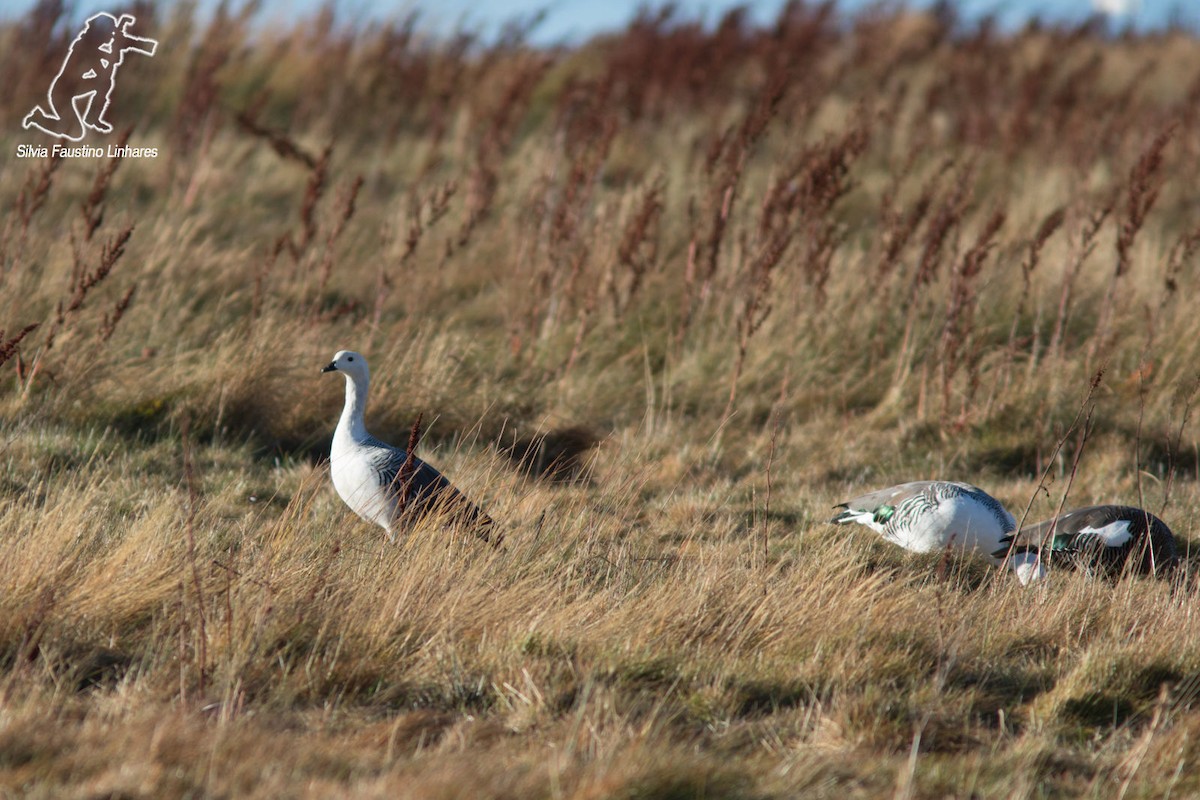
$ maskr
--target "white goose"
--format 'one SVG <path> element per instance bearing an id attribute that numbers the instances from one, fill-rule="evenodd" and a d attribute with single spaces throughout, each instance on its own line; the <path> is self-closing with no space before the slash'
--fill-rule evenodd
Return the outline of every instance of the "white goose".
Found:
<path id="1" fill-rule="evenodd" d="M 341 350 L 321 372 L 342 372 L 346 379 L 346 398 L 344 408 L 334 434 L 331 451 L 331 475 L 336 490 L 345 503 L 360 517 L 383 527 L 391 540 L 395 541 L 398 524 L 402 517 L 412 518 L 432 512 L 441 512 L 472 527 L 480 538 L 498 543 L 500 538 L 492 533 L 492 520 L 465 497 L 435 468 L 418 458 L 413 458 L 405 475 L 406 451 L 380 441 L 367 433 L 364 418 L 369 382 L 369 370 L 366 358 L 357 352 Z"/>
<path id="2" fill-rule="evenodd" d="M 845 509 L 830 521 L 835 524 L 860 523 L 872 529 L 894 544 L 914 552 L 931 552 L 951 547 L 964 551 L 988 554 L 996 564 L 1003 563 L 1008 537 L 1016 528 L 1016 521 L 1000 502 L 979 488 L 965 483 L 942 481 L 921 481 L 902 484 L 873 492 L 846 501 L 836 506 Z M 1009 563 L 1023 585 L 1043 576 L 1045 572 L 1036 552 L 1020 551 L 1011 555 Z"/>

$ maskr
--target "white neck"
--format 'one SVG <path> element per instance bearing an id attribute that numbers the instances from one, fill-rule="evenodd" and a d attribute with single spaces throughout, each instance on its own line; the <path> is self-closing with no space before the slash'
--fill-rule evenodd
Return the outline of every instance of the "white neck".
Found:
<path id="1" fill-rule="evenodd" d="M 348 436 L 355 442 L 361 442 L 368 437 L 364 418 L 369 382 L 369 378 L 362 376 L 356 376 L 346 373 L 346 395 L 345 404 L 337 427 L 335 431 L 335 440 Z"/>
<path id="2" fill-rule="evenodd" d="M 1016 574 L 1022 585 L 1027 585 L 1043 578 L 1047 573 L 1046 569 L 1042 566 L 1039 556 L 1033 553 L 1024 552 L 1013 554 L 1009 561 L 1011 568 Z"/>

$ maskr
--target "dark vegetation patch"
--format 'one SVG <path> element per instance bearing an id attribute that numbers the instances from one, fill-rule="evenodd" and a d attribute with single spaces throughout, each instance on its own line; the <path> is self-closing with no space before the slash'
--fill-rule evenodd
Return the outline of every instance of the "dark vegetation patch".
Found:
<path id="1" fill-rule="evenodd" d="M 999 728 L 1003 720 L 1006 730 L 1019 732 L 1027 703 L 1042 694 L 1053 689 L 1057 681 L 1053 674 L 1044 669 L 1028 669 L 1004 662 L 990 666 L 980 665 L 955 667 L 949 671 L 947 686 L 970 692 L 970 712 L 978 724 L 990 728 Z"/>
<path id="2" fill-rule="evenodd" d="M 134 663 L 132 656 L 120 650 L 106 647 L 97 647 L 92 649 L 74 654 L 64 660 L 73 678 L 77 690 L 112 688 L 119 682 Z"/>
<path id="3" fill-rule="evenodd" d="M 741 681 L 730 679 L 727 691 L 731 693 L 734 705 L 734 714 L 739 717 L 755 717 L 771 715 L 783 710 L 794 709 L 814 702 L 821 696 L 813 685 L 802 681 L 783 681 L 761 680 Z"/>
<path id="4" fill-rule="evenodd" d="M 685 763 L 674 766 L 665 763 L 658 769 L 633 780 L 613 793 L 612 797 L 622 800 L 696 800 L 701 797 L 707 800 L 756 800 L 767 796 L 754 790 L 753 783 L 746 774 L 734 768 Z"/>
<path id="5" fill-rule="evenodd" d="M 581 426 L 571 426 L 530 435 L 514 436 L 507 442 L 502 441 L 499 446 L 500 452 L 520 470 L 526 474 L 557 483 L 572 483 L 585 480 L 586 454 L 600 442 L 599 436 L 589 429 Z"/>
<path id="6" fill-rule="evenodd" d="M 1135 711 L 1135 706 L 1129 698 L 1110 692 L 1094 691 L 1069 698 L 1060 705 L 1059 717 L 1066 722 L 1081 726 L 1086 729 L 1107 728 L 1114 728 L 1126 723 Z"/>

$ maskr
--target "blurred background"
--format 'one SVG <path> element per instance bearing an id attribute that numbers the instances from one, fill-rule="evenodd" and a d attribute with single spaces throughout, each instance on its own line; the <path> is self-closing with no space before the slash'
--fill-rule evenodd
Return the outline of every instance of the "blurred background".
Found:
<path id="1" fill-rule="evenodd" d="M 596 35 L 617 31 L 648 4 L 639 0 L 614 0 L 600 4 L 591 0 L 490 0 L 481 3 L 474 0 L 404 0 L 323 2 L 319 0 L 266 0 L 260 3 L 259 23 L 284 22 L 330 7 L 342 24 L 392 18 L 418 13 L 426 32 L 445 35 L 462 28 L 486 36 L 499 32 L 506 23 L 539 19 L 528 40 L 540 46 L 575 44 Z M 935 2 L 931 0 L 842 0 L 836 7 L 849 15 L 870 8 L 894 8 L 928 9 L 940 4 L 970 23 L 991 17 L 1004 29 L 1017 29 L 1033 20 L 1057 24 L 1077 24 L 1098 16 L 1115 31 L 1129 29 L 1145 32 L 1174 27 L 1196 28 L 1200 23 L 1200 10 L 1196 4 L 1169 0 L 966 0 Z M 670 4 L 682 16 L 715 22 L 731 8 L 744 5 L 752 22 L 766 23 L 777 16 L 785 0 L 754 0 L 742 3 L 725 0 L 683 0 Z M 117 7 L 107 0 L 80 0 L 68 4 L 71 16 L 85 16 Z M 15 0 L 0 7 L 0 19 L 11 19 L 26 13 L 35 3 L 31 0 Z M 192 4 L 202 18 L 219 6 L 215 0 L 200 0 Z M 235 2 L 227 4 L 235 10 L 252 4 Z"/>

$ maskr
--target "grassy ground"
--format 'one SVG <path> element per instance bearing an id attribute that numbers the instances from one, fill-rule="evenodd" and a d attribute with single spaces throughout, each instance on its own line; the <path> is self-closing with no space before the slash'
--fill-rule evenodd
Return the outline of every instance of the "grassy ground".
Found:
<path id="1" fill-rule="evenodd" d="M 246 19 L 221 17 L 203 29 L 186 15 L 140 10 L 136 29 L 161 41 L 151 69 L 125 64 L 110 116 L 134 146 L 159 148 L 157 159 L 3 159 L 0 177 L 0 795 L 38 797 L 895 797 L 1190 796 L 1200 793 L 1200 633 L 1191 547 L 1200 500 L 1195 424 L 1199 223 L 1192 178 L 1200 166 L 1200 45 L 1184 33 L 1107 38 L 1098 30 L 966 31 L 944 16 L 864 15 L 843 26 L 820 8 L 796 4 L 764 32 L 729 18 L 716 31 L 650 14 L 619 35 L 552 53 L 525 47 L 519 30 L 499 42 L 427 42 L 404 26 L 358 32 L 324 16 L 251 37 Z M 1167 518 L 1189 554 L 1177 581 L 1096 581 L 1064 572 L 1029 590 L 978 560 L 899 553 L 867 531 L 826 526 L 834 503 L 867 489 L 924 477 L 966 480 L 986 487 L 1021 518 L 1100 501 L 1141 504 Z M 402 444 L 418 412 L 429 423 L 420 450 L 503 526 L 507 546 L 497 551 L 428 522 L 394 545 L 342 506 L 323 462 L 342 399 L 342 379 L 318 371 L 342 347 L 366 352 L 374 371 L 368 421 L 376 436 Z M 36 139 L 19 128 L 72 37 L 46 5 L 0 31 L 2 151 Z"/>

